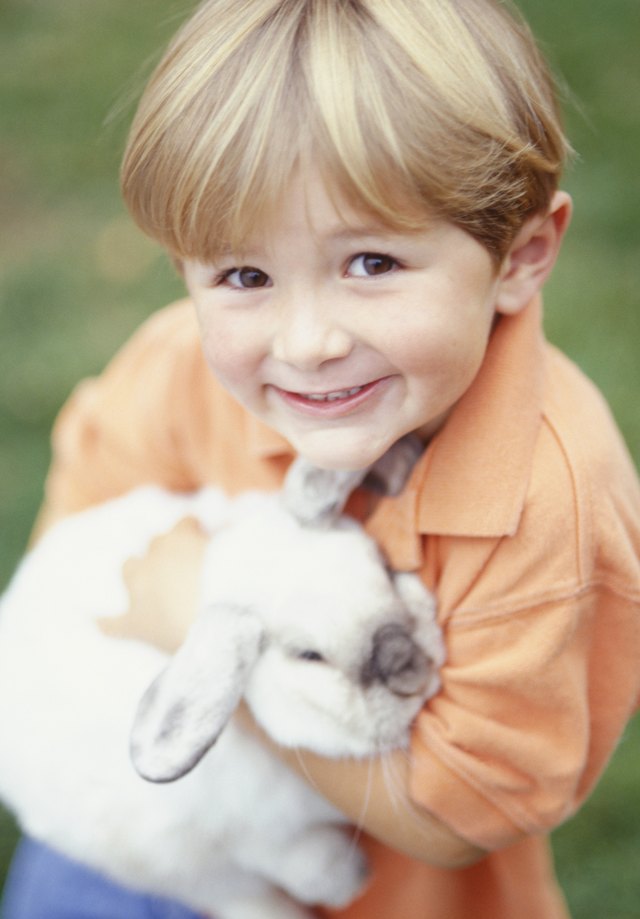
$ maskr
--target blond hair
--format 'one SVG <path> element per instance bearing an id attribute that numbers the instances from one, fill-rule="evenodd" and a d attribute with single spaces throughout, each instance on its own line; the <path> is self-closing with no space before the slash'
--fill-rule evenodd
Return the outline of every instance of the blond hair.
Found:
<path id="1" fill-rule="evenodd" d="M 259 221 L 273 213 L 295 167 L 313 162 L 343 198 L 395 229 L 418 229 L 433 215 L 452 221 L 480 241 L 499 260 L 526 217 L 546 207 L 557 184 L 568 149 L 559 118 L 552 78 L 526 25 L 498 0 L 206 0 L 177 34 L 146 89 L 133 124 L 121 172 L 125 201 L 141 227 L 177 257 L 212 259 L 224 248 L 239 246 Z"/>

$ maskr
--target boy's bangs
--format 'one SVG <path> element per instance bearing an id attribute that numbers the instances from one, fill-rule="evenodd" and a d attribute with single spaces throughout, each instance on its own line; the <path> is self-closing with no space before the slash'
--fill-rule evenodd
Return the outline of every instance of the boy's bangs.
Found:
<path id="1" fill-rule="evenodd" d="M 464 5 L 406 0 L 252 0 L 252 4 L 210 1 L 179 37 L 156 72 L 141 103 L 123 165 L 123 190 L 128 206 L 142 228 L 177 256 L 212 261 L 222 250 L 240 251 L 244 241 L 273 218 L 295 169 L 320 171 L 333 197 L 395 229 L 419 229 L 426 218 L 443 217 L 469 231 L 498 259 L 527 214 L 547 205 L 567 149 L 554 109 L 550 82 L 525 38 L 515 36 L 499 4 L 473 0 Z M 212 49 L 212 35 L 217 35 L 220 47 Z"/>
<path id="2" fill-rule="evenodd" d="M 412 231 L 420 229 L 434 213 L 434 208 L 424 203 L 422 195 L 405 171 L 404 165 L 393 160 L 391 151 L 384 149 L 379 136 L 375 152 L 364 144 L 362 153 L 347 159 L 345 148 L 337 149 L 326 137 L 307 132 L 296 140 L 288 133 L 288 143 L 283 144 L 282 119 L 278 118 L 259 145 L 245 144 L 241 157 L 235 149 L 218 159 L 215 170 L 206 169 L 207 177 L 203 182 L 200 163 L 185 163 L 182 201 L 175 189 L 167 203 L 164 245 L 178 256 L 213 262 L 220 254 L 230 251 L 240 253 L 257 232 L 268 233 L 270 223 L 276 220 L 293 175 L 298 172 L 324 182 L 326 189 L 342 219 L 348 222 L 349 214 L 344 212 L 345 204 L 350 214 L 357 213 L 396 231 Z"/>
<path id="3" fill-rule="evenodd" d="M 371 51 L 361 31 L 360 14 L 354 16 L 355 5 L 351 5 L 351 21 L 331 22 L 329 15 L 320 15 L 324 4 L 309 2 L 295 29 L 276 29 L 276 18 L 251 39 L 242 58 L 232 59 L 179 110 L 175 105 L 171 118 L 133 183 L 130 178 L 135 152 L 131 147 L 124 160 L 123 187 L 130 207 L 141 226 L 177 256 L 212 261 L 224 250 L 241 251 L 244 241 L 274 218 L 295 169 L 322 175 L 338 209 L 341 202 L 395 229 L 418 228 L 426 218 L 424 187 L 419 189 L 403 151 L 417 143 L 402 136 L 402 119 L 395 117 L 378 91 L 380 79 L 363 49 Z M 339 9 L 339 5 L 327 4 L 324 12 Z M 347 4 L 339 18 L 347 17 Z"/>

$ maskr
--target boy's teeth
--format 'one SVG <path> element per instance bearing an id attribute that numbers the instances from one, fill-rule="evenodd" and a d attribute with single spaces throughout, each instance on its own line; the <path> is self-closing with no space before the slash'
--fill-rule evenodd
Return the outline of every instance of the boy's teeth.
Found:
<path id="1" fill-rule="evenodd" d="M 316 401 L 320 402 L 325 401 L 336 401 L 336 400 L 349 397 L 358 393 L 363 387 L 357 386 L 350 389 L 321 394 L 316 394 L 312 393 L 308 394 L 304 394 L 304 399 L 305 398 L 311 401 Z"/>

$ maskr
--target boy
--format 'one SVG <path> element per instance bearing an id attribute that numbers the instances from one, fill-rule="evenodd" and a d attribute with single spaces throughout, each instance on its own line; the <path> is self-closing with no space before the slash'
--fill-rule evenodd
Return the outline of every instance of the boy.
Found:
<path id="1" fill-rule="evenodd" d="M 640 496 L 634 470 L 601 398 L 570 363 L 542 341 L 538 295 L 555 262 L 570 216 L 570 200 L 556 187 L 567 150 L 547 72 L 524 25 L 493 0 L 209 0 L 180 32 L 149 85 L 134 124 L 123 167 L 124 196 L 140 226 L 166 246 L 182 270 L 194 306 L 181 303 L 151 319 L 99 379 L 83 385 L 60 417 L 44 522 L 152 479 L 179 490 L 214 482 L 232 492 L 258 487 L 276 488 L 294 452 L 336 469 L 365 467 L 407 431 L 418 431 L 426 447 L 402 496 L 379 500 L 362 493 L 354 507 L 396 568 L 419 571 L 436 595 L 449 652 L 442 691 L 417 719 L 411 751 L 374 764 L 334 763 L 304 754 L 291 760 L 368 833 L 374 876 L 368 892 L 343 914 L 349 917 L 447 919 L 559 919 L 567 914 L 552 877 L 544 834 L 575 811 L 593 787 L 640 697 Z M 121 630 L 175 648 L 192 614 L 180 601 L 197 577 L 199 535 L 183 527 L 130 570 L 132 609 Z M 186 558 L 179 574 L 166 577 L 165 550 Z"/>

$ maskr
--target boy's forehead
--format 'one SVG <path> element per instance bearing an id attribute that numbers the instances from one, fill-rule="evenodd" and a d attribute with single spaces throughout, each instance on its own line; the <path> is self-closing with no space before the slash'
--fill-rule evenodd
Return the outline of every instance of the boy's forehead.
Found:
<path id="1" fill-rule="evenodd" d="M 272 217 L 257 225 L 249 236 L 234 247 L 226 244 L 220 254 L 229 255 L 237 253 L 239 249 L 244 251 L 259 252 L 268 250 L 270 240 L 279 235 L 280 232 L 295 231 L 303 226 L 313 235 L 326 242 L 339 244 L 360 241 L 368 239 L 374 240 L 390 239 L 401 234 L 401 231 L 380 221 L 342 222 L 338 219 L 330 224 L 301 216 L 295 223 L 287 221 L 282 214 L 275 213 Z"/>
<path id="2" fill-rule="evenodd" d="M 226 244 L 221 250 L 222 255 L 237 254 L 239 250 L 256 253 L 269 249 L 269 240 L 282 233 L 308 232 L 324 241 L 338 244 L 369 239 L 378 241 L 423 231 L 438 221 L 435 215 L 425 213 L 423 207 L 419 216 L 420 228 L 416 229 L 415 220 L 411 229 L 406 226 L 399 226 L 375 211 L 362 200 L 358 201 L 354 195 L 346 195 L 337 183 L 325 178 L 318 169 L 297 170 L 283 191 L 279 194 L 239 244 Z"/>

